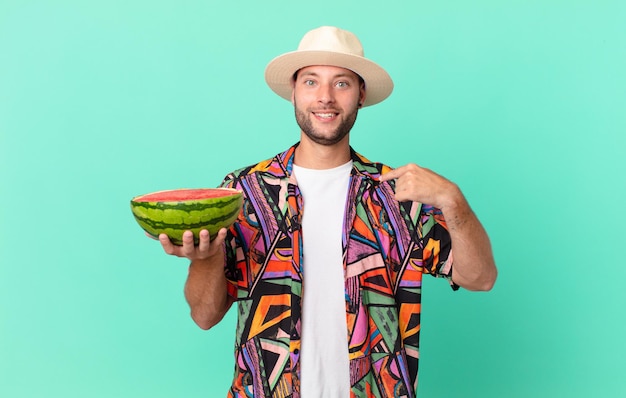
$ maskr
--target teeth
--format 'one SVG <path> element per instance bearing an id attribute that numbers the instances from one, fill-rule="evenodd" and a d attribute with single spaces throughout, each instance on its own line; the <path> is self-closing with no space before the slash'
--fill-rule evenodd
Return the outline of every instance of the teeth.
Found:
<path id="1" fill-rule="evenodd" d="M 334 116 L 334 114 L 332 113 L 316 113 L 317 116 L 323 118 L 330 118 Z"/>

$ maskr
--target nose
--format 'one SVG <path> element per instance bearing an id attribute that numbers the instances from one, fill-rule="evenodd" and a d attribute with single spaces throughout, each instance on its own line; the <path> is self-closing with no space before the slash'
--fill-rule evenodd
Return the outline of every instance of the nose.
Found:
<path id="1" fill-rule="evenodd" d="M 334 93 L 333 88 L 331 84 L 323 84 L 319 86 L 318 95 L 318 101 L 323 104 L 329 104 L 334 102 Z"/>

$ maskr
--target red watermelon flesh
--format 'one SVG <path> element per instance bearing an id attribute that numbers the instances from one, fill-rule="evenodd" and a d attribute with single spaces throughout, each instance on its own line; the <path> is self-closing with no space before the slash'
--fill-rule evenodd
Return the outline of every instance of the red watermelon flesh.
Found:
<path id="1" fill-rule="evenodd" d="M 179 201 L 196 200 L 229 196 L 236 194 L 239 191 L 223 188 L 206 188 L 204 189 L 179 189 L 155 192 L 137 197 L 133 200 L 140 202 L 166 202 Z"/>

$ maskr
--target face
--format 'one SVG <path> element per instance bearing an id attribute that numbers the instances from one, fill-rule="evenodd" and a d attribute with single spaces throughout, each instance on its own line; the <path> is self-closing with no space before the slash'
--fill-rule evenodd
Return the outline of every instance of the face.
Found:
<path id="1" fill-rule="evenodd" d="M 331 66 L 310 66 L 299 70 L 294 85 L 292 97 L 297 121 L 305 137 L 320 145 L 334 145 L 346 138 L 356 120 L 359 106 L 365 100 L 365 88 L 358 75 L 347 69 Z"/>

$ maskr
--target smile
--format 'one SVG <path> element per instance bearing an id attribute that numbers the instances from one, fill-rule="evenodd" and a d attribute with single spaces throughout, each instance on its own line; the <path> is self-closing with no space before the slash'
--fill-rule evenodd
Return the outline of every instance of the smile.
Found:
<path id="1" fill-rule="evenodd" d="M 336 116 L 338 114 L 334 113 L 319 113 L 313 112 L 314 115 L 319 118 L 324 119 L 330 119 Z"/>

